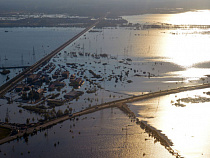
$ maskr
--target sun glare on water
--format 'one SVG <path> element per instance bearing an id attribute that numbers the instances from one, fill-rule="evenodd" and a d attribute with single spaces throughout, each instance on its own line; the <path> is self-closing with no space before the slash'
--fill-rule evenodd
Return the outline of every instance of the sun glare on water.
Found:
<path id="1" fill-rule="evenodd" d="M 198 11 L 193 11 L 184 13 L 174 14 L 170 16 L 170 21 L 169 19 L 170 24 L 179 25 L 210 25 L 210 10 L 196 10 Z"/>
<path id="2" fill-rule="evenodd" d="M 139 113 L 142 118 L 147 121 L 153 126 L 157 128 L 162 130 L 162 133 L 166 134 L 169 139 L 173 141 L 173 149 L 183 156 L 189 158 L 205 157 L 209 157 L 209 146 L 210 138 L 209 134 L 210 130 L 208 123 L 210 121 L 209 112 L 210 108 L 209 106 L 209 102 L 189 103 L 182 101 L 180 103 L 186 106 L 184 107 L 176 107 L 175 104 L 178 99 L 187 98 L 194 98 L 205 97 L 210 98 L 202 92 L 210 91 L 210 88 L 205 90 L 199 90 L 177 93 L 179 94 L 173 94 L 156 98 L 151 99 L 148 101 L 138 102 L 134 104 L 138 106 L 147 105 L 147 107 Z"/>
<path id="3" fill-rule="evenodd" d="M 190 67 L 194 65 L 199 63 L 206 62 L 210 59 L 210 53 L 209 55 L 210 50 L 209 43 L 210 43 L 210 39 L 209 36 L 205 36 L 198 34 L 189 34 L 185 32 L 184 34 L 174 35 L 170 35 L 165 39 L 162 42 L 162 49 L 164 52 L 164 56 L 165 56 L 172 60 L 172 62 L 176 63 L 178 65 L 185 67 Z"/>
<path id="4" fill-rule="evenodd" d="M 164 38 L 163 37 L 160 41 L 160 45 L 162 52 L 163 56 L 167 57 L 168 58 L 174 63 L 181 66 L 186 68 L 190 68 L 200 63 L 207 62 L 210 60 L 210 45 L 209 47 L 210 39 L 210 29 L 206 28 L 205 29 L 201 28 L 193 28 L 187 27 L 185 28 L 170 30 L 166 33 L 170 34 Z M 203 10 L 201 11 L 189 12 L 171 15 L 170 18 L 169 23 L 177 25 L 210 25 L 210 10 Z"/>

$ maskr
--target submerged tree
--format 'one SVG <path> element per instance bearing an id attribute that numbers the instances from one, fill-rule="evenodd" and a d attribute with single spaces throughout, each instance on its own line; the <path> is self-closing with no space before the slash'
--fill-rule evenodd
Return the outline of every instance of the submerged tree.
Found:
<path id="1" fill-rule="evenodd" d="M 58 110 L 56 114 L 57 117 L 63 116 L 63 111 L 62 110 Z"/>

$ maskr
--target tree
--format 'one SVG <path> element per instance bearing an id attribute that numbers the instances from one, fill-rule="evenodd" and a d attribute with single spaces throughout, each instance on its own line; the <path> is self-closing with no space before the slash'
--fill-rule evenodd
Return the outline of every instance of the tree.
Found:
<path id="1" fill-rule="evenodd" d="M 22 98 L 23 100 L 27 100 L 28 99 L 27 94 L 28 93 L 24 92 L 22 94 Z"/>
<path id="2" fill-rule="evenodd" d="M 56 114 L 57 117 L 63 116 L 63 114 L 62 110 L 58 110 Z"/>
<path id="3" fill-rule="evenodd" d="M 67 114 L 65 115 L 69 114 L 69 110 L 67 108 L 64 112 L 64 114 Z"/>
<path id="4" fill-rule="evenodd" d="M 47 113 L 44 114 L 44 119 L 47 120 L 50 118 L 49 114 Z"/>
<path id="5" fill-rule="evenodd" d="M 34 98 L 35 91 L 33 90 L 31 90 L 28 94 L 28 99 L 32 100 L 30 101 L 32 102 Z"/>
<path id="6" fill-rule="evenodd" d="M 69 108 L 69 112 L 72 113 L 73 109 L 71 108 Z"/>
<path id="7" fill-rule="evenodd" d="M 36 100 L 40 99 L 40 96 L 38 92 L 35 92 L 34 95 L 33 99 L 34 98 Z"/>
<path id="8" fill-rule="evenodd" d="M 8 123 L 9 121 L 9 120 L 6 116 L 5 118 L 5 122 Z"/>
<path id="9" fill-rule="evenodd" d="M 28 117 L 26 120 L 26 124 L 29 124 L 30 119 Z"/>

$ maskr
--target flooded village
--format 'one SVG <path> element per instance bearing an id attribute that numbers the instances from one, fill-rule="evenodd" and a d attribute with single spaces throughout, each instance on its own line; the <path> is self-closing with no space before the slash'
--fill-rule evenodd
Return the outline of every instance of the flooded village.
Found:
<path id="1" fill-rule="evenodd" d="M 186 78 L 176 75 L 170 72 L 182 72 L 184 68 L 163 58 L 153 52 L 157 51 L 153 49 L 157 41 L 152 41 L 140 47 L 138 41 L 143 39 L 150 40 L 154 36 L 160 35 L 165 36 L 175 36 L 171 30 L 163 29 L 147 29 L 134 26 L 132 27 L 113 27 L 99 28 L 91 30 L 60 51 L 54 56 L 31 73 L 25 75 L 23 79 L 6 93 L 0 100 L 0 125 L 11 130 L 9 134 L 12 138 L 12 136 L 29 132 L 32 135 L 49 127 L 40 128 L 51 121 L 60 120 L 55 122 L 56 129 L 59 121 L 69 120 L 73 121 L 86 120 L 85 116 L 81 119 L 80 114 L 89 109 L 91 112 L 100 110 L 100 105 L 107 107 L 112 107 L 115 111 L 115 100 L 119 105 L 121 100 L 129 102 L 126 98 L 132 98 L 130 102 L 134 101 L 133 97 L 152 97 L 164 94 L 178 93 L 187 90 L 186 86 L 204 85 L 208 83 L 208 76 L 204 76 L 196 78 Z M 132 115 L 128 115 L 132 117 L 128 120 L 142 126 L 151 136 L 154 142 L 159 141 L 174 155 L 178 157 L 181 156 L 170 147 L 173 143 L 164 135 L 160 131 L 143 121 L 142 123 Z M 177 98 L 177 103 L 173 104 L 178 107 L 184 106 L 182 103 L 188 99 L 181 99 Z M 132 114 L 127 105 L 125 107 L 117 105 L 119 107 L 124 108 L 125 113 Z M 75 121 L 68 129 L 70 133 L 73 133 L 72 127 L 76 126 Z M 28 142 L 28 134 L 24 135 L 25 142 Z M 55 142 L 54 147 L 59 146 L 59 142 Z M 121 132 L 127 131 L 127 125 L 125 130 L 124 126 Z M 90 118 L 95 121 L 95 117 L 91 115 Z M 144 151 L 140 156 L 145 156 Z M 149 54 L 155 55 L 151 58 Z M 77 118 L 73 115 L 77 113 Z M 45 136 L 49 135 L 45 131 Z M 139 52 L 138 56 L 135 52 Z M 70 139 L 74 139 L 73 135 Z"/>

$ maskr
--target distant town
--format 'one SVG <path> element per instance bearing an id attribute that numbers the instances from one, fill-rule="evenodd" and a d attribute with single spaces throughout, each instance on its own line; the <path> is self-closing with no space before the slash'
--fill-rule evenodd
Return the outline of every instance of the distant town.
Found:
<path id="1" fill-rule="evenodd" d="M 92 23 L 97 20 L 97 17 L 72 16 L 65 14 L 43 14 L 45 13 L 31 14 L 25 13 L 25 14 L 16 12 L 18 13 L 6 14 L 0 14 L 0 27 L 86 27 L 90 25 Z M 127 21 L 117 16 L 113 16 L 115 17 L 107 17 L 106 19 L 99 27 L 102 25 L 105 27 L 115 27 L 120 25 L 127 24 Z"/>

